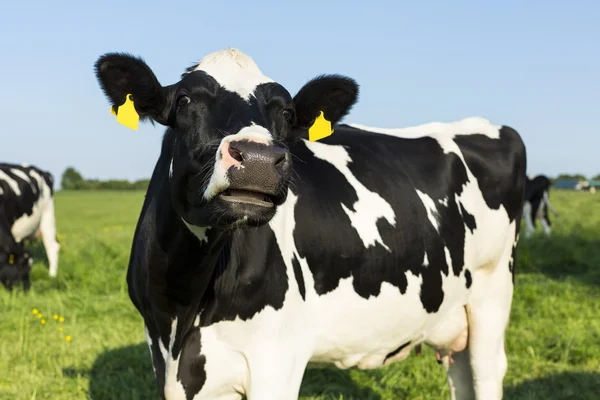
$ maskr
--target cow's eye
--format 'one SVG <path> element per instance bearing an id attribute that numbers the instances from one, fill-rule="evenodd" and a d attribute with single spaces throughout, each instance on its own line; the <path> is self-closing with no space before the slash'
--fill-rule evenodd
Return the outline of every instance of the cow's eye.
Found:
<path id="1" fill-rule="evenodd" d="M 190 103 L 190 97 L 186 95 L 183 95 L 178 98 L 177 103 L 179 107 L 182 107 Z"/>
<path id="2" fill-rule="evenodd" d="M 284 109 L 282 112 L 282 114 L 286 120 L 291 121 L 294 115 L 293 110 L 289 109 Z"/>

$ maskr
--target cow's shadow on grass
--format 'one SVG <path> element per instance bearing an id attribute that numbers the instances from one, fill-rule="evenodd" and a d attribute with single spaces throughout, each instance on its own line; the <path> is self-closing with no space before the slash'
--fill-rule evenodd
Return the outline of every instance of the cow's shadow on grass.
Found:
<path id="1" fill-rule="evenodd" d="M 143 400 L 160 399 L 153 372 L 147 345 L 143 343 L 106 351 L 97 358 L 92 367 L 91 371 L 84 373 L 89 376 L 89 395 L 92 400 Z M 326 368 L 309 368 L 305 374 L 300 394 L 302 396 L 318 396 L 322 399 L 371 400 L 381 400 L 380 396 L 368 388 L 359 388 L 351 378 L 349 371 Z M 65 375 L 75 378 L 82 373 L 71 369 L 64 370 Z"/>
<path id="2" fill-rule="evenodd" d="M 549 238 L 539 232 L 528 239 L 522 235 L 518 245 L 516 273 L 529 273 L 534 272 L 541 273 L 552 279 L 559 280 L 575 279 L 587 285 L 600 286 L 600 236 L 594 232 L 583 232 L 567 235 L 553 232 Z"/>
<path id="3" fill-rule="evenodd" d="M 588 372 L 566 372 L 526 381 L 516 385 L 505 387 L 504 392 L 504 398 L 511 399 L 538 400 L 536 399 L 555 400 L 595 400 L 600 398 L 600 374 Z"/>

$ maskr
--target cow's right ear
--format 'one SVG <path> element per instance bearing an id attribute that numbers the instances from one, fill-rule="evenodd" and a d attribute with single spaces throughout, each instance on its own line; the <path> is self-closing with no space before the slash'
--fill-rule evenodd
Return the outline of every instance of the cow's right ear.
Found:
<path id="1" fill-rule="evenodd" d="M 100 57 L 95 64 L 95 73 L 101 87 L 111 103 L 113 111 L 117 112 L 118 107 L 125 103 L 127 94 L 130 94 L 136 111 L 142 119 L 150 118 L 160 124 L 167 125 L 174 95 L 174 86 L 162 87 L 155 75 L 148 65 L 141 59 L 128 54 L 120 53 L 109 53 Z"/>

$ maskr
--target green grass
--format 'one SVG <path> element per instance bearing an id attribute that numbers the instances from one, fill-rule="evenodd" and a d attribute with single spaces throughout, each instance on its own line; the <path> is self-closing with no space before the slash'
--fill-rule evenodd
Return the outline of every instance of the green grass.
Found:
<path id="1" fill-rule="evenodd" d="M 0 287 L 0 399 L 30 399 L 158 399 L 140 318 L 127 297 L 125 277 L 132 235 L 143 199 L 143 193 L 92 192 L 88 193 L 59 192 L 56 196 L 56 211 L 61 249 L 58 278 L 50 279 L 41 242 L 30 246 L 36 260 L 32 273 L 32 289 L 28 296 L 17 290 L 10 294 Z M 519 244 L 515 298 L 507 340 L 509 368 L 505 382 L 505 399 L 600 399 L 600 195 L 556 191 L 551 194 L 553 203 L 561 215 L 555 219 L 554 235 L 548 240 L 540 234 Z M 425 348 L 421 356 L 412 355 L 406 360 L 382 369 L 370 371 L 325 369 L 307 370 L 301 392 L 302 400 L 349 399 L 447 399 L 448 395 L 443 368 L 436 364 L 433 351 Z M 44 326 L 32 313 L 33 307 L 41 311 L 47 321 Z M 58 331 L 59 323 L 52 319 L 54 313 L 65 317 L 62 333 Z M 73 337 L 69 343 L 64 339 L 67 334 Z"/>

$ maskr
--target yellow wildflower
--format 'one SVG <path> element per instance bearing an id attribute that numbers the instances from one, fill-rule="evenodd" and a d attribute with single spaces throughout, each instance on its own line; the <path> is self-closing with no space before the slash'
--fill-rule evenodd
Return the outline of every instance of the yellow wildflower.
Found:
<path id="1" fill-rule="evenodd" d="M 58 327 L 58 331 L 61 332 L 63 331 L 63 328 L 62 327 Z"/>
<path id="2" fill-rule="evenodd" d="M 35 315 L 36 315 L 40 312 L 35 308 L 32 309 L 32 314 Z"/>
<path id="3" fill-rule="evenodd" d="M 71 336 L 69 335 L 68 334 L 65 338 L 65 339 L 67 342 L 71 341 Z"/>
<path id="4" fill-rule="evenodd" d="M 60 316 L 59 320 L 60 322 L 64 322 L 64 317 L 62 316 Z"/>
<path id="5" fill-rule="evenodd" d="M 42 319 L 41 322 L 42 325 L 46 324 L 46 320 L 44 319 Z"/>
<path id="6" fill-rule="evenodd" d="M 37 316 L 38 319 L 40 319 L 44 316 L 40 313 L 38 313 Z"/>
<path id="7" fill-rule="evenodd" d="M 54 314 L 53 317 L 54 320 L 58 320 L 58 318 L 59 318 L 57 314 Z"/>

